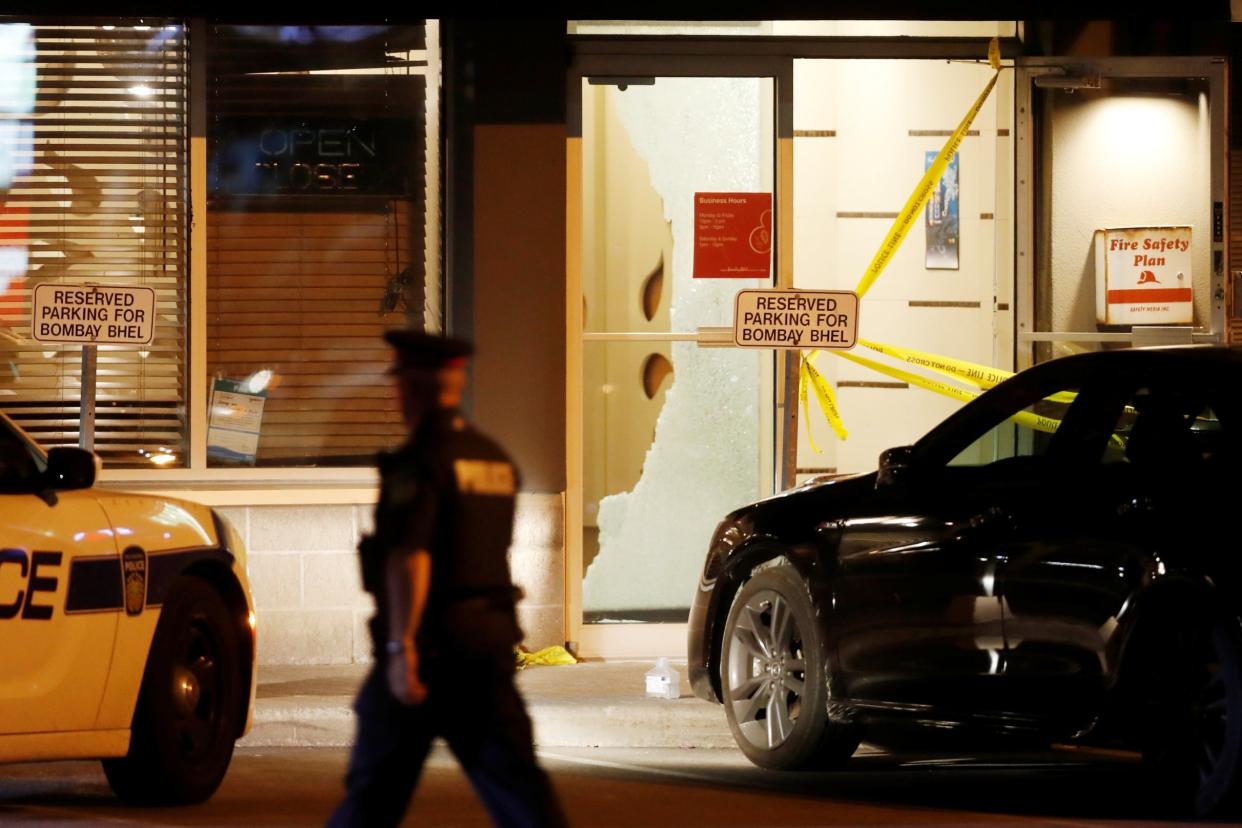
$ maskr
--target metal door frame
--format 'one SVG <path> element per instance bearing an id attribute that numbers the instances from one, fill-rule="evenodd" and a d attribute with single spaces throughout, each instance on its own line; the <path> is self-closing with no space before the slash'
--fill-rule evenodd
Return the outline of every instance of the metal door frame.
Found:
<path id="1" fill-rule="evenodd" d="M 1210 282 L 1212 305 L 1208 331 L 1193 331 L 1193 342 L 1222 343 L 1227 335 L 1225 281 L 1229 221 L 1226 176 L 1227 132 L 1226 59 L 1222 57 L 1111 57 L 1091 59 L 1043 57 L 1016 59 L 1015 100 L 1016 110 L 1015 130 L 1017 137 L 1015 168 L 1017 178 L 1015 195 L 1016 263 L 1015 365 L 1020 369 L 1033 365 L 1037 342 L 1070 340 L 1135 344 L 1133 332 L 1077 332 L 1055 333 L 1035 329 L 1035 306 L 1038 259 L 1041 254 L 1036 197 L 1039 187 L 1036 149 L 1035 78 L 1049 76 L 1117 78 L 1200 78 L 1208 80 L 1210 132 L 1209 162 L 1211 200 L 1220 217 L 1220 234 L 1213 233 L 1211 248 L 1212 272 Z"/>
<path id="2" fill-rule="evenodd" d="M 567 107 L 567 189 L 566 450 L 567 474 L 565 552 L 565 627 L 567 643 L 591 655 L 604 650 L 615 656 L 634 646 L 644 655 L 685 644 L 685 624 L 647 624 L 643 635 L 633 636 L 633 625 L 623 625 L 624 636 L 602 636 L 600 641 L 583 642 L 582 580 L 583 576 L 583 526 L 582 499 L 584 492 L 583 356 L 582 273 L 582 84 L 587 78 L 612 79 L 671 77 L 715 77 L 771 79 L 774 83 L 775 169 L 774 217 L 777 239 L 773 255 L 777 287 L 792 287 L 792 65 L 791 58 L 775 56 L 662 54 L 657 52 L 613 53 L 607 48 L 618 44 L 610 38 L 591 45 L 607 47 L 601 53 L 581 46 L 568 74 Z M 777 454 L 782 472 L 788 464 L 780 448 L 796 430 L 796 407 L 786 399 L 781 425 Z M 669 333 L 668 340 L 699 340 L 699 336 L 692 333 Z M 786 358 L 785 377 L 798 366 L 791 356 Z M 655 46 L 672 46 L 659 41 Z"/>

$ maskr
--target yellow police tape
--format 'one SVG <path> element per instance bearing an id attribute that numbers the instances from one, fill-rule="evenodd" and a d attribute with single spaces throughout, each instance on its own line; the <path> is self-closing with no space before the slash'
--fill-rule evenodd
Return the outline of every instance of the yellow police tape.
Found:
<path id="1" fill-rule="evenodd" d="M 531 665 L 569 665 L 578 663 L 578 659 L 571 655 L 563 646 L 555 645 L 532 652 L 519 647 L 515 649 L 515 660 L 519 670 Z"/>
<path id="2" fill-rule="evenodd" d="M 800 365 L 800 373 L 799 396 L 804 418 L 807 422 L 807 436 L 813 450 L 817 453 L 823 453 L 815 442 L 809 426 L 810 422 L 807 390 L 808 384 L 812 387 L 818 403 L 825 418 L 840 440 L 847 440 L 848 434 L 839 413 L 831 386 L 812 364 L 811 360 L 804 356 Z"/>
<path id="3" fill-rule="evenodd" d="M 972 401 L 978 398 L 979 394 L 956 386 L 919 376 L 895 367 L 887 366 L 847 352 L 834 350 L 830 352 L 838 356 L 899 380 L 966 402 Z M 1054 433 L 1063 421 L 1055 418 L 1024 411 L 1010 416 L 1008 420 L 1025 427 L 1048 433 Z M 1044 398 L 1046 401 L 1067 404 L 1073 401 L 1077 395 L 1073 392 L 1059 392 Z M 1121 448 L 1126 448 L 1126 438 L 1117 432 L 1110 436 L 1110 443 Z M 1132 407 L 1126 406 L 1125 411 L 1132 415 L 1136 413 Z M 812 361 L 818 352 L 813 352 L 807 361 Z"/>
<path id="4" fill-rule="evenodd" d="M 908 364 L 920 366 L 954 378 L 969 382 L 984 390 L 990 389 L 1001 382 L 1014 376 L 1013 372 L 963 360 L 923 352 L 912 349 L 878 343 L 859 338 L 859 344 L 865 347 Z M 1059 392 L 1048 397 L 1049 401 L 1070 404 L 1076 397 L 1075 392 Z"/>
<path id="5" fill-rule="evenodd" d="M 989 61 L 995 73 L 949 138 L 908 199 L 859 282 L 855 290 L 860 300 L 874 283 L 903 242 L 952 158 L 956 153 L 970 126 L 994 87 L 1002 69 L 997 38 L 993 38 L 989 43 L 988 52 Z"/>
<path id="6" fill-rule="evenodd" d="M 978 398 L 978 393 L 947 383 L 923 377 L 898 368 L 892 367 L 843 351 L 833 351 L 835 355 L 899 380 L 966 402 L 972 401 Z M 1033 429 L 1050 433 L 1055 432 L 1062 421 L 1056 419 L 1024 411 L 1013 415 L 1009 419 L 1018 424 Z"/>
<path id="7" fill-rule="evenodd" d="M 855 289 L 860 300 L 879 277 L 908 234 L 950 161 L 958 150 L 972 123 L 993 89 L 1002 69 L 998 39 L 993 37 L 988 46 L 988 60 L 995 73 L 949 138 L 925 173 L 901 210 Z M 811 363 L 818 351 L 812 351 L 809 356 L 804 353 L 800 362 L 799 379 L 799 394 L 810 444 L 817 453 L 821 452 L 810 433 L 807 385 L 811 386 L 825 418 L 839 439 L 846 440 L 848 433 L 840 416 L 833 388 Z"/>

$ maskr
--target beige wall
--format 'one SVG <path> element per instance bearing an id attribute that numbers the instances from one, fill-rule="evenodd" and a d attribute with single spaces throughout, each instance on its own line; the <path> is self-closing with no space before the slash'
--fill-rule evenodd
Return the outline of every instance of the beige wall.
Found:
<path id="1" fill-rule="evenodd" d="M 1114 96 L 1098 92 L 1044 91 L 1050 117 L 1045 119 L 1046 132 L 1050 137 L 1045 163 L 1050 184 L 1050 234 L 1049 269 L 1040 279 L 1050 290 L 1041 305 L 1047 315 L 1040 326 L 1052 331 L 1097 332 L 1096 318 L 1096 278 L 1093 239 L 1095 229 L 1138 226 L 1192 225 L 1192 278 L 1194 294 L 1194 327 L 1207 330 L 1211 325 L 1211 259 L 1210 130 L 1206 94 L 1178 93 L 1124 94 L 1132 82 L 1114 80 Z"/>
<path id="2" fill-rule="evenodd" d="M 939 150 L 993 74 L 986 64 L 883 60 L 796 60 L 794 121 L 795 133 L 795 285 L 800 288 L 853 290 L 924 171 L 924 153 Z M 959 270 L 926 269 L 923 215 L 860 305 L 858 330 L 863 338 L 1004 368 L 1012 367 L 1013 223 L 1012 72 L 1004 72 L 960 148 L 960 215 Z M 962 403 L 916 387 L 891 387 L 895 379 L 823 353 L 815 363 L 836 387 L 839 410 L 850 436 L 837 440 L 813 401 L 809 424 L 822 455 L 811 450 L 804 423 L 800 428 L 798 467 L 852 472 L 873 470 L 881 450 L 914 441 Z M 882 363 L 887 360 L 861 347 L 856 353 Z"/>
<path id="3" fill-rule="evenodd" d="M 565 235 L 565 126 L 561 124 L 486 124 L 474 129 L 473 336 L 477 352 L 472 369 L 473 420 L 510 452 L 522 473 L 522 491 L 559 494 L 564 491 L 565 355 L 564 323 Z"/>
<path id="4" fill-rule="evenodd" d="M 374 608 L 373 599 L 362 590 L 355 548 L 360 535 L 372 529 L 372 506 L 366 505 L 224 507 L 220 510 L 240 532 L 248 550 L 248 571 L 258 620 L 259 660 L 262 664 L 341 664 L 370 661 L 370 645 L 366 624 Z M 520 494 L 509 563 L 516 583 L 524 589 L 527 598 L 519 605 L 519 620 L 526 634 L 525 645 L 533 649 L 563 642 L 563 520 L 561 495 Z"/>

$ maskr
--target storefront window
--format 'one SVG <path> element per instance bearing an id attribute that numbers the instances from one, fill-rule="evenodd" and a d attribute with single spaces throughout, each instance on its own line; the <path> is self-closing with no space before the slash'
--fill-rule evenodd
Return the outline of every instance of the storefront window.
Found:
<path id="1" fill-rule="evenodd" d="M 403 432 L 399 408 L 385 372 L 390 354 L 380 335 L 386 328 L 422 323 L 425 303 L 425 119 L 427 86 L 424 26 L 276 27 L 215 25 L 210 29 L 208 112 L 209 161 L 207 370 L 213 396 L 208 417 L 208 465 L 367 465 L 375 451 L 398 442 Z"/>
<path id="2" fill-rule="evenodd" d="M 187 60 L 183 26 L 169 21 L 115 19 L 112 25 L 80 25 L 66 19 L 46 24 L 0 23 L 0 407 L 45 446 L 79 444 L 82 393 L 83 342 L 109 339 L 107 327 L 119 320 L 105 308 L 57 308 L 32 319 L 32 292 L 41 285 L 81 288 L 137 285 L 155 289 L 153 336 L 142 346 L 97 345 L 93 446 L 110 467 L 184 466 L 187 436 L 185 398 L 186 334 L 186 162 Z"/>

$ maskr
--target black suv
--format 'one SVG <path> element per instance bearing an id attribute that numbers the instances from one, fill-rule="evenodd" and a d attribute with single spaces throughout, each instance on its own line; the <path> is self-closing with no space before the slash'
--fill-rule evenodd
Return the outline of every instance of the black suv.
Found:
<path id="1" fill-rule="evenodd" d="M 766 768 L 788 769 L 844 763 L 862 740 L 896 745 L 956 736 L 978 745 L 1085 744 L 1137 752 L 1175 800 L 1203 816 L 1231 805 L 1242 773 L 1242 554 L 1231 510 L 1242 507 L 1235 488 L 1242 423 L 1242 351 L 1218 346 L 1093 352 L 1038 364 L 980 396 L 912 445 L 883 452 L 878 472 L 806 485 L 736 510 L 719 525 L 711 542 L 689 623 L 689 674 L 697 696 L 723 703 L 736 742 L 753 762 Z"/>

